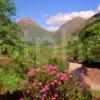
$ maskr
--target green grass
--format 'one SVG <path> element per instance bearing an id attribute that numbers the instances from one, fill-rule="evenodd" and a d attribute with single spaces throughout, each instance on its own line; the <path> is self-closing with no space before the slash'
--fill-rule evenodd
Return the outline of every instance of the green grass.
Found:
<path id="1" fill-rule="evenodd" d="M 66 49 L 67 48 L 63 47 L 64 48 L 56 46 L 52 45 L 54 46 L 41 46 L 39 47 L 33 46 L 33 49 L 38 52 L 39 52 L 40 56 L 41 56 L 45 59 L 47 59 L 51 57 L 59 58 L 64 59 L 66 58 Z"/>
<path id="2" fill-rule="evenodd" d="M 62 62 L 66 64 L 67 63 L 66 56 L 66 49 L 64 46 L 63 48 L 57 45 L 57 46 L 54 45 L 44 46 L 43 45 L 39 47 L 35 46 L 33 46 L 33 50 L 36 51 L 37 51 L 38 54 L 39 64 L 44 65 L 49 63 L 47 62 L 51 59 L 57 59 Z M 63 67 L 64 67 L 64 66 L 63 65 Z"/>

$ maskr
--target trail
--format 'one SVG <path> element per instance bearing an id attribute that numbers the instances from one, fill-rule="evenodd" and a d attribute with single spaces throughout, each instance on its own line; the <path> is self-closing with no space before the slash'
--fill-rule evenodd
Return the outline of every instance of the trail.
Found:
<path id="1" fill-rule="evenodd" d="M 84 80 L 84 82 L 88 83 L 90 85 L 91 89 L 96 90 L 100 90 L 100 69 L 94 68 L 87 68 L 82 66 L 82 64 L 74 63 L 69 63 L 69 70 L 67 71 L 75 73 L 77 75 L 82 79 Z"/>

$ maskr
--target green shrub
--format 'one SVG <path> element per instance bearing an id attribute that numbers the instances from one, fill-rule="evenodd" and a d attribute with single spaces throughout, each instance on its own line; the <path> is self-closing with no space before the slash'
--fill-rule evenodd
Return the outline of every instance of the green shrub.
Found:
<path id="1" fill-rule="evenodd" d="M 0 93 L 3 94 L 7 92 L 13 93 L 15 91 L 19 88 L 21 84 L 20 84 L 22 79 L 21 79 L 19 75 L 12 71 L 8 71 L 3 69 L 0 69 Z"/>
<path id="2" fill-rule="evenodd" d="M 65 60 L 63 60 L 59 58 L 51 58 L 48 60 L 48 64 L 55 65 L 57 65 L 59 70 L 63 72 L 68 69 L 68 62 Z"/>
<path id="3" fill-rule="evenodd" d="M 35 69 L 33 68 L 29 70 L 27 76 L 28 74 L 28 80 L 23 81 L 23 84 L 26 85 L 27 89 L 28 90 L 24 91 L 22 99 L 31 100 L 35 99 L 37 100 L 41 100 L 39 99 L 44 100 L 92 100 L 92 98 L 91 94 L 89 90 L 89 87 L 82 81 L 78 78 L 73 75 L 68 73 L 69 72 L 62 72 L 58 70 L 56 66 L 50 65 L 46 66 L 45 66 L 38 69 Z"/>
<path id="4" fill-rule="evenodd" d="M 90 24 L 92 25 L 87 26 L 83 29 L 77 34 L 72 36 L 73 37 L 69 40 L 68 41 L 67 49 L 67 53 L 71 59 L 72 57 L 73 59 L 78 61 L 79 62 L 85 62 L 89 64 L 100 62 L 100 25 L 99 21 L 97 22 Z"/>

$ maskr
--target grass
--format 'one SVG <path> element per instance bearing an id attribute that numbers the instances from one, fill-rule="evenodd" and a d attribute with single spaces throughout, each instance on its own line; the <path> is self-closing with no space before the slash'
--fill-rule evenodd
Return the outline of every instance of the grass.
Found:
<path id="1" fill-rule="evenodd" d="M 38 56 L 40 61 L 39 61 L 41 65 L 43 65 L 47 64 L 50 59 L 55 58 L 60 60 L 58 61 L 62 60 L 62 62 L 66 64 L 67 63 L 66 56 L 66 48 L 65 47 L 61 48 L 61 47 L 57 45 L 58 46 L 54 45 L 45 46 L 41 45 L 43 46 L 33 46 L 33 50 L 38 52 L 39 55 Z"/>

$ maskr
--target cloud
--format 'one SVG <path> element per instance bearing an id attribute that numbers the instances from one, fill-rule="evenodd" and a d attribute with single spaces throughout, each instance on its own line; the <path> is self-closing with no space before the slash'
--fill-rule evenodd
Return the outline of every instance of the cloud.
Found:
<path id="1" fill-rule="evenodd" d="M 60 25 L 76 17 L 81 17 L 85 19 L 87 19 L 95 14 L 96 12 L 92 10 L 88 10 L 90 11 L 84 11 L 76 12 L 76 11 L 69 13 L 60 13 L 56 15 L 52 16 L 51 17 L 51 18 L 47 20 L 47 24 L 52 25 Z"/>
<path id="2" fill-rule="evenodd" d="M 51 31 L 54 31 L 58 29 L 61 25 L 70 20 L 71 20 L 76 17 L 81 17 L 85 19 L 87 19 L 94 15 L 95 14 L 99 12 L 100 12 L 100 6 L 99 4 L 95 10 L 79 11 L 78 13 L 78 11 L 74 11 L 70 13 L 59 13 L 56 15 L 51 16 L 47 21 L 46 20 L 47 25 L 52 25 L 46 29 L 48 30 Z M 49 16 L 48 15 L 48 17 L 49 17 Z M 56 26 L 56 27 L 55 28 L 55 26 Z"/>
<path id="3" fill-rule="evenodd" d="M 100 5 L 98 6 L 97 7 L 97 11 L 100 11 Z"/>
<path id="4" fill-rule="evenodd" d="M 59 27 L 53 26 L 55 27 L 51 26 L 46 28 L 48 31 L 52 31 L 53 32 L 57 30 L 58 30 Z"/>

